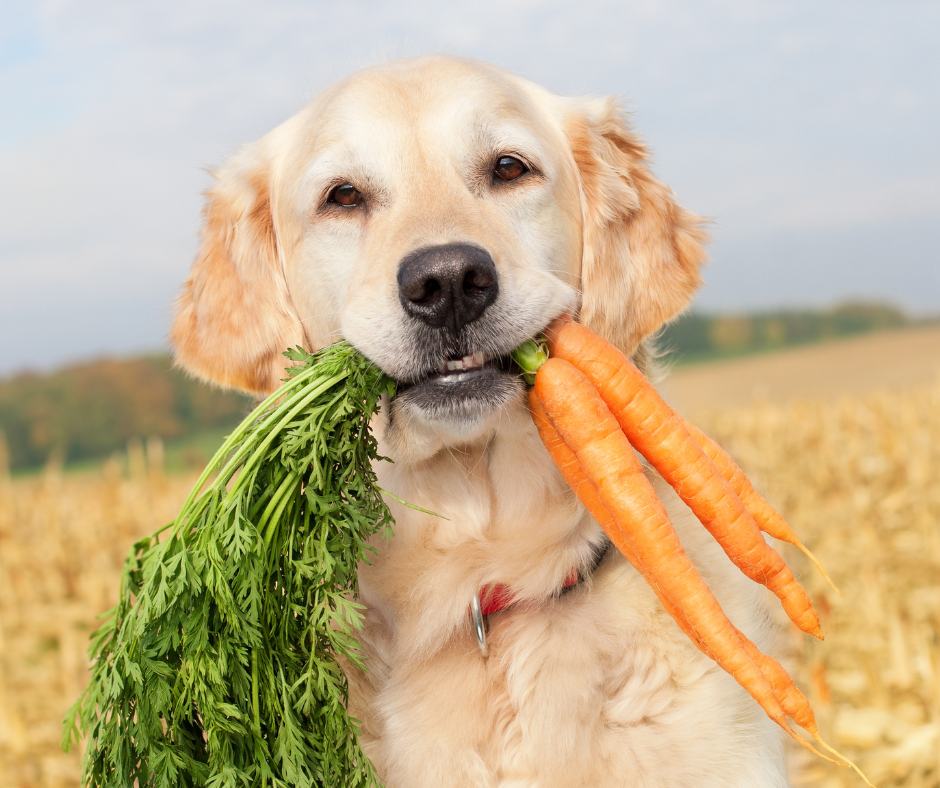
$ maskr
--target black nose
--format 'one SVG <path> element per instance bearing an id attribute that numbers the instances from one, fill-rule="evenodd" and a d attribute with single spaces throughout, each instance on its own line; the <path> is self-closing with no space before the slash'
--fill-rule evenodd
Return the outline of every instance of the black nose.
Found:
<path id="1" fill-rule="evenodd" d="M 456 333 L 465 325 L 479 318 L 498 295 L 498 277 L 491 255 L 481 248 L 470 244 L 456 243 L 423 248 L 410 253 L 401 262 L 398 273 L 399 296 L 406 313 L 436 328 L 446 327 Z"/>

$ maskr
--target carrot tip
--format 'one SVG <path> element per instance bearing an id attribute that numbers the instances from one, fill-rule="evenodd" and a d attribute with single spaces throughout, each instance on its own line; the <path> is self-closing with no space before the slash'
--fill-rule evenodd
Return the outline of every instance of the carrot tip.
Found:
<path id="1" fill-rule="evenodd" d="M 794 620 L 794 623 L 799 630 L 820 640 L 825 640 L 825 635 L 821 623 L 818 618 L 818 616 L 814 616 L 812 622 L 798 621 Z"/>
<path id="2" fill-rule="evenodd" d="M 813 738 L 822 748 L 836 757 L 841 765 L 849 767 L 871 788 L 876 788 L 863 771 L 855 763 L 829 744 L 817 733 Z"/>
<path id="3" fill-rule="evenodd" d="M 793 544 L 807 557 L 830 587 L 837 595 L 841 596 L 841 591 L 832 579 L 821 562 L 809 548 L 797 539 Z"/>
<path id="4" fill-rule="evenodd" d="M 821 759 L 838 766 L 843 766 L 844 762 L 833 757 L 821 751 L 809 740 L 792 729 L 788 727 L 786 729 L 790 736 L 801 746 Z"/>

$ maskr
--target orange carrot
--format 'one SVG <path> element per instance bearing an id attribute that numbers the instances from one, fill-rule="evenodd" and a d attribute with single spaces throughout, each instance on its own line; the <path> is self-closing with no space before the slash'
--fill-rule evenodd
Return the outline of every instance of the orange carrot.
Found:
<path id="1" fill-rule="evenodd" d="M 743 471 L 723 448 L 694 425 L 685 422 L 686 428 L 732 488 L 754 518 L 761 530 L 778 540 L 791 544 L 801 551 L 814 565 L 833 590 L 838 590 L 834 583 L 819 560 L 801 541 L 787 522 L 755 489 Z"/>
<path id="2" fill-rule="evenodd" d="M 682 606 L 676 603 L 651 577 L 651 571 L 644 571 L 629 534 L 625 534 L 575 453 L 564 440 L 547 414 L 538 391 L 532 389 L 529 400 L 533 418 L 543 442 L 566 481 L 624 556 L 644 574 L 665 609 L 673 618 L 681 629 L 702 652 L 724 667 L 729 660 L 719 661 L 713 651 L 710 640 L 700 638 L 698 630 L 691 626 Z M 849 766 L 870 786 L 870 781 L 855 764 L 829 745 L 820 735 L 811 706 L 781 665 L 771 657 L 762 653 L 749 639 L 727 622 L 737 636 L 738 647 L 757 665 L 776 702 L 787 717 L 806 730 L 825 751 L 820 750 L 780 719 L 775 719 L 798 743 L 819 757 L 836 764 Z M 770 716 L 775 718 L 754 692 L 748 690 Z M 645 493 L 655 495 L 651 487 Z"/>
<path id="3" fill-rule="evenodd" d="M 774 721 L 791 733 L 788 717 L 761 668 L 741 644 L 743 636 L 731 623 L 683 549 L 663 507 L 614 417 L 589 380 L 571 364 L 559 358 L 551 358 L 540 368 L 533 391 L 544 407 L 548 420 L 577 459 L 586 477 L 592 481 L 597 493 L 596 499 L 611 516 L 602 516 L 601 525 L 610 528 L 608 535 L 622 553 L 630 558 L 668 609 L 683 611 L 684 624 L 695 641 L 751 695 Z"/>
<path id="4" fill-rule="evenodd" d="M 550 339 L 552 357 L 569 361 L 587 376 L 613 413 L 630 442 L 675 490 L 719 543 L 730 559 L 750 578 L 766 586 L 777 595 L 790 618 L 802 630 L 822 639 L 822 632 L 818 616 L 807 593 L 778 553 L 763 538 L 755 521 L 733 489 L 688 431 L 684 423 L 662 399 L 649 382 L 624 354 L 582 325 L 570 322 L 554 330 Z"/>
<path id="5" fill-rule="evenodd" d="M 589 379 L 573 365 L 557 358 L 543 363 L 544 352 L 540 351 L 522 367 L 534 373 L 535 385 L 529 396 L 532 415 L 543 442 L 565 479 L 624 556 L 645 576 L 664 608 L 695 645 L 733 676 L 755 698 L 769 716 L 803 746 L 825 760 L 849 766 L 870 786 L 870 781 L 858 767 L 821 738 L 810 703 L 783 668 L 732 625 L 682 549 L 671 523 L 625 438 L 626 433 Z M 730 488 L 731 494 L 748 500 L 763 521 L 769 522 L 768 532 L 798 541 L 786 522 L 755 492 L 743 473 L 722 450 L 699 431 L 687 425 L 687 439 L 696 441 Z M 790 726 L 789 719 L 811 735 L 823 752 Z"/>
<path id="6" fill-rule="evenodd" d="M 538 394 L 533 389 L 529 396 L 530 410 L 543 442 L 566 481 L 598 523 L 608 535 L 620 529 L 602 499 L 596 486 L 586 474 L 573 450 L 567 445 L 550 420 Z M 810 733 L 817 733 L 815 719 L 809 703 L 780 664 L 772 658 L 764 654 L 745 636 L 741 633 L 741 642 L 752 658 L 761 668 L 787 715 Z M 709 656 L 707 645 L 699 640 L 688 624 L 683 610 L 660 597 L 661 602 L 683 631 L 697 647 Z M 638 558 L 629 551 L 629 544 L 625 544 L 624 555 L 634 566 L 638 566 Z"/>

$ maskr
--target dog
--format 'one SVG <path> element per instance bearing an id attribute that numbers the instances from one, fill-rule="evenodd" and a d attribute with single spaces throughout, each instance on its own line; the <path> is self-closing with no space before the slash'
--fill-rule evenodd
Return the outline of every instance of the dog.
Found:
<path id="1" fill-rule="evenodd" d="M 564 313 L 572 314 L 644 365 L 651 336 L 687 307 L 700 281 L 706 235 L 702 220 L 685 209 L 651 172 L 647 150 L 610 98 L 564 98 L 493 66 L 432 56 L 368 69 L 340 83 L 222 166 L 207 196 L 201 247 L 182 291 L 171 334 L 179 365 L 215 384 L 265 395 L 284 377 L 283 349 L 299 344 L 314 350 L 343 336 L 398 382 L 398 393 L 384 404 L 374 423 L 381 453 L 395 462 L 377 464 L 381 486 L 441 517 L 392 503 L 395 535 L 375 538 L 376 558 L 360 570 L 360 597 L 367 610 L 362 638 L 366 671 L 348 666 L 350 712 L 361 722 L 361 743 L 387 786 L 786 786 L 783 736 L 745 692 L 682 634 L 637 571 L 616 552 L 564 483 L 539 440 L 525 403 L 524 384 L 507 363 L 508 352 Z M 778 636 L 765 592 L 737 571 L 666 484 L 649 472 L 684 545 L 731 619 L 765 651 Z"/>

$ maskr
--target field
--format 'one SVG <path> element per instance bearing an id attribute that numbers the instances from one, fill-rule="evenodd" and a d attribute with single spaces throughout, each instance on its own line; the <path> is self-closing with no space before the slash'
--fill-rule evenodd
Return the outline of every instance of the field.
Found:
<path id="1" fill-rule="evenodd" d="M 940 329 L 923 329 L 870 336 L 770 355 L 682 368 L 665 385 L 671 399 L 732 450 L 830 569 L 842 595 L 837 597 L 809 570 L 802 573 L 824 614 L 828 636 L 824 644 L 794 642 L 791 660 L 831 742 L 855 758 L 880 786 L 940 786 L 940 411 Z M 14 479 L 0 470 L 0 786 L 64 786 L 77 784 L 78 756 L 59 751 L 60 718 L 85 681 L 85 642 L 98 614 L 114 601 L 121 562 L 132 540 L 171 519 L 193 478 L 187 474 L 167 474 L 159 443 L 130 450 L 125 468 L 112 461 L 97 469 L 65 475 L 53 467 L 38 475 Z M 855 785 L 850 774 L 795 754 L 793 784 L 819 786 Z"/>

